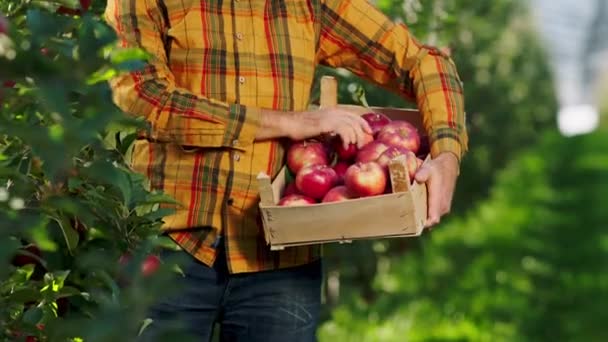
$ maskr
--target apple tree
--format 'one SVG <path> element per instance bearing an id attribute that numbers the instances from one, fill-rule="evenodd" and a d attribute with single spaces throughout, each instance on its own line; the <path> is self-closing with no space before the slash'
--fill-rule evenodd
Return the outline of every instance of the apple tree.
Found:
<path id="1" fill-rule="evenodd" d="M 120 112 L 113 104 L 106 80 L 119 72 L 140 67 L 147 56 L 141 51 L 116 49 L 114 32 L 99 18 L 105 2 L 65 0 L 42 1 L 2 0 L 0 4 L 0 198 L 0 340 L 57 341 L 130 341 L 146 323 L 144 310 L 154 297 L 163 294 L 163 284 L 174 270 L 154 256 L 155 251 L 168 243 L 158 235 L 162 217 L 168 213 L 173 200 L 160 193 L 151 192 L 144 177 L 131 171 L 128 166 L 129 149 L 143 123 Z"/>

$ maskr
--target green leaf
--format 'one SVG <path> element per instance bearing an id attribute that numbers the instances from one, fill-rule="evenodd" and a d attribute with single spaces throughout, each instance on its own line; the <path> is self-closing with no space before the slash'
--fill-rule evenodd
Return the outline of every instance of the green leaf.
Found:
<path id="1" fill-rule="evenodd" d="M 146 197 L 145 201 L 141 202 L 141 204 L 159 204 L 161 203 L 166 204 L 170 204 L 181 205 L 181 203 L 171 196 L 165 193 L 160 192 L 156 192 L 154 193 L 149 193 Z"/>
<path id="2" fill-rule="evenodd" d="M 30 231 L 30 235 L 33 241 L 41 250 L 46 251 L 57 251 L 57 245 L 50 237 L 47 229 L 47 225 L 41 225 L 36 227 Z"/>
<path id="3" fill-rule="evenodd" d="M 41 298 L 40 291 L 34 288 L 29 287 L 27 288 L 23 288 L 16 290 L 12 293 L 9 295 L 10 301 L 21 303 L 26 303 L 38 301 Z"/>
<path id="4" fill-rule="evenodd" d="M 163 218 L 174 213 L 175 211 L 174 209 L 168 208 L 161 208 L 157 210 L 144 216 L 151 221 L 155 221 Z"/>
<path id="5" fill-rule="evenodd" d="M 33 9 L 28 11 L 27 16 L 27 25 L 31 32 L 33 37 L 42 41 L 53 34 L 57 31 L 57 26 L 54 21 L 52 16 L 48 12 L 44 12 L 37 9 Z"/>
<path id="6" fill-rule="evenodd" d="M 82 171 L 94 180 L 98 181 L 103 184 L 114 185 L 119 189 L 122 195 L 124 203 L 126 204 L 130 203 L 131 197 L 131 183 L 126 171 L 123 170 L 109 162 L 98 161 Z"/>
<path id="7" fill-rule="evenodd" d="M 146 318 L 142 324 L 142 325 L 139 331 L 138 336 L 140 336 L 148 326 L 154 322 L 152 319 L 148 318 Z"/>
<path id="8" fill-rule="evenodd" d="M 18 268 L 16 275 L 20 277 L 21 282 L 25 282 L 30 280 L 35 270 L 35 264 L 28 264 Z M 44 267 L 46 267 L 46 262 L 39 257 L 39 256 L 22 249 L 18 251 L 18 253 L 27 256 L 40 263 Z"/>
<path id="9" fill-rule="evenodd" d="M 138 61 L 147 61 L 151 55 L 144 50 L 140 48 L 115 48 L 111 53 L 110 61 L 114 64 L 119 64 L 127 62 Z"/>
<path id="10" fill-rule="evenodd" d="M 74 249 L 78 246 L 79 241 L 79 237 L 78 233 L 71 224 L 69 220 L 65 216 L 60 218 L 53 218 L 58 224 L 60 228 L 67 246 L 69 254 L 73 254 Z"/>
<path id="11" fill-rule="evenodd" d="M 32 307 L 27 310 L 26 311 L 23 316 L 23 321 L 28 324 L 33 325 L 35 325 L 39 323 L 43 317 L 44 312 L 43 311 L 40 307 Z"/>
<path id="12" fill-rule="evenodd" d="M 78 0 L 53 0 L 56 2 L 64 6 L 65 7 L 73 9 L 79 9 L 81 8 L 80 3 Z"/>
<path id="13" fill-rule="evenodd" d="M 79 289 L 74 287 L 69 286 L 65 286 L 61 288 L 58 294 L 58 298 L 76 296 L 80 296 L 82 293 Z"/>
<path id="14" fill-rule="evenodd" d="M 117 147 L 117 149 L 122 155 L 126 157 L 127 155 L 128 150 L 132 147 L 133 142 L 137 139 L 138 135 L 137 133 L 131 133 L 121 138 L 120 142 L 120 146 Z"/>
<path id="15" fill-rule="evenodd" d="M 70 177 L 68 180 L 68 187 L 69 191 L 74 191 L 79 188 L 84 184 L 83 180 L 77 177 Z"/>
<path id="16" fill-rule="evenodd" d="M 111 79 L 117 75 L 117 71 L 115 69 L 107 68 L 107 67 L 99 70 L 94 73 L 87 79 L 86 84 L 89 85 L 93 85 L 100 82 L 105 82 Z"/>

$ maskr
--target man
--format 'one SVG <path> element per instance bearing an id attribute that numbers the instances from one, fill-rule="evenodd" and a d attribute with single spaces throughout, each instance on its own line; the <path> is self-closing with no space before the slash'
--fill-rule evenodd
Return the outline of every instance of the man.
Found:
<path id="1" fill-rule="evenodd" d="M 160 300 L 149 313 L 154 321 L 144 332 L 143 338 L 151 340 L 173 320 L 177 319 L 187 331 L 205 341 L 211 336 L 214 322 L 221 323 L 221 338 L 232 341 L 313 341 L 319 316 L 321 275 L 320 250 L 318 246 L 296 247 L 277 252 L 269 251 L 256 221 L 258 201 L 256 175 L 262 171 L 275 176 L 283 165 L 285 151 L 280 138 L 302 139 L 334 132 L 347 143 L 360 143 L 369 126 L 357 116 L 342 109 L 330 108 L 307 110 L 315 67 L 319 64 L 344 68 L 415 100 L 423 115 L 426 128 L 430 134 L 433 162 L 419 172 L 416 179 L 429 185 L 429 225 L 435 225 L 449 209 L 461 158 L 467 146 L 461 84 L 452 62 L 437 50 L 420 45 L 404 26 L 393 23 L 365 0 L 296 0 L 284 1 L 108 0 L 106 15 L 108 22 L 117 32 L 122 47 L 143 47 L 153 55 L 145 69 L 122 75 L 112 81 L 115 103 L 128 114 L 146 117 L 151 129 L 135 143 L 132 162 L 134 169 L 148 176 L 152 187 L 172 195 L 183 205 L 164 220 L 164 231 L 191 257 L 184 276 L 176 279 L 181 289 L 175 296 Z"/>

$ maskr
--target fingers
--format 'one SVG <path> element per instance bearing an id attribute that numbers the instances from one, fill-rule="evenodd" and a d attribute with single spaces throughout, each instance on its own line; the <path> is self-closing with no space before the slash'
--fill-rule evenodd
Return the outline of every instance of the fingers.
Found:
<path id="1" fill-rule="evenodd" d="M 369 125 L 363 118 L 356 114 L 340 108 L 333 108 L 314 113 L 320 116 L 321 124 L 320 130 L 323 132 L 334 132 L 340 136 L 344 144 L 344 148 L 348 148 L 349 144 L 355 144 L 360 148 L 368 142 L 369 142 L 369 137 L 372 133 L 371 127 Z"/>
<path id="2" fill-rule="evenodd" d="M 343 144 L 344 149 L 348 149 L 348 148 L 351 143 L 354 144 L 357 142 L 357 135 L 354 129 L 346 122 L 342 123 L 340 123 L 337 129 L 337 132 L 341 139 Z"/>
<path id="3" fill-rule="evenodd" d="M 371 128 L 367 122 L 362 118 L 358 115 L 345 111 L 341 111 L 341 115 L 345 120 L 346 124 L 350 126 L 356 138 L 350 142 L 357 145 L 358 148 L 360 148 L 368 142 L 366 135 L 371 135 L 372 133 Z"/>
<path id="4" fill-rule="evenodd" d="M 432 163 L 427 163 L 418 170 L 415 175 L 415 180 L 419 183 L 427 183 L 428 195 L 427 204 L 428 202 L 427 221 L 425 227 L 430 227 L 439 223 L 442 215 L 442 190 L 440 181 L 434 174 Z"/>
<path id="5" fill-rule="evenodd" d="M 424 183 L 428 181 L 431 175 L 431 167 L 429 164 L 425 164 L 419 168 L 416 172 L 415 176 L 415 180 L 419 183 Z"/>
<path id="6" fill-rule="evenodd" d="M 435 181 L 431 176 L 428 182 L 428 216 L 426 224 L 426 227 L 430 227 L 435 225 L 440 222 L 441 215 L 441 199 L 442 197 L 440 183 Z"/>
<path id="7" fill-rule="evenodd" d="M 354 115 L 361 126 L 364 132 L 371 135 L 373 132 L 368 122 L 360 116 L 358 115 Z"/>

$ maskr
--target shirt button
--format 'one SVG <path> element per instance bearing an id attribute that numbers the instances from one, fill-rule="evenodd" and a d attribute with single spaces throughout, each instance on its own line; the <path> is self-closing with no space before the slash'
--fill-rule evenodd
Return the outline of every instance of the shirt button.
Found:
<path id="1" fill-rule="evenodd" d="M 242 40 L 243 38 L 243 34 L 241 32 L 237 32 L 236 34 L 236 38 L 239 40 Z"/>
<path id="2" fill-rule="evenodd" d="M 236 147 L 237 145 L 238 147 L 238 142 L 239 144 L 238 140 L 233 140 L 232 145 Z"/>
<path id="3" fill-rule="evenodd" d="M 245 81 L 245 77 L 241 76 L 240 76 L 238 80 L 239 80 L 239 83 L 243 84 Z"/>
<path id="4" fill-rule="evenodd" d="M 239 153 L 234 153 L 233 158 L 233 159 L 238 162 L 240 159 L 240 155 Z"/>

